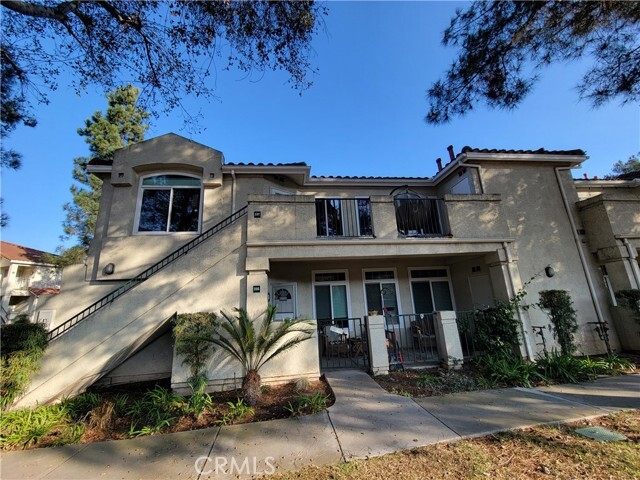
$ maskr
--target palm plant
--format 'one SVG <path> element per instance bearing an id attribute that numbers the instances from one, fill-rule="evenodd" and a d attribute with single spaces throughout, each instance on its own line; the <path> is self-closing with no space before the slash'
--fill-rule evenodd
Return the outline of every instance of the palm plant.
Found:
<path id="1" fill-rule="evenodd" d="M 235 316 L 223 311 L 219 327 L 223 332 L 210 341 L 231 357 L 237 359 L 243 367 L 245 374 L 243 382 L 243 397 L 247 405 L 255 406 L 260 399 L 261 391 L 261 379 L 259 371 L 269 361 L 312 337 L 313 333 L 312 322 L 303 319 L 285 320 L 281 322 L 274 323 L 276 310 L 275 306 L 269 306 L 264 313 L 254 319 L 250 318 L 245 309 L 239 308 L 234 308 Z M 260 316 L 264 318 L 256 331 Z"/>

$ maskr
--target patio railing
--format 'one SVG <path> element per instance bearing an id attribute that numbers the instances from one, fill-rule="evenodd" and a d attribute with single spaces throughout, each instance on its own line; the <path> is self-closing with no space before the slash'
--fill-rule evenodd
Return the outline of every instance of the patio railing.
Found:
<path id="1" fill-rule="evenodd" d="M 434 317 L 432 313 L 419 314 L 385 315 L 387 348 L 389 358 L 390 370 L 395 370 L 410 366 L 438 364 L 439 360 L 434 321 Z"/>

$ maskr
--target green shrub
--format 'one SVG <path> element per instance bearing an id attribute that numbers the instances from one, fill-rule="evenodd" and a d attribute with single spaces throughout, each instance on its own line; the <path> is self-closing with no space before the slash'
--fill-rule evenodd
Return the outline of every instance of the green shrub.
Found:
<path id="1" fill-rule="evenodd" d="M 519 357 L 506 358 L 500 355 L 494 356 L 485 354 L 478 359 L 478 366 L 483 375 L 494 385 L 519 386 L 523 386 L 529 388 L 533 387 L 535 383 L 546 382 L 546 378 L 540 374 L 536 364 L 526 361 Z"/>
<path id="2" fill-rule="evenodd" d="M 635 316 L 637 322 L 640 323 L 640 289 L 630 289 L 626 290 L 621 290 L 615 293 L 616 298 L 617 298 L 622 306 L 627 308 L 634 312 Z"/>
<path id="3" fill-rule="evenodd" d="M 308 413 L 315 414 L 326 409 L 329 401 L 329 396 L 321 392 L 317 392 L 312 395 L 300 393 L 295 405 L 290 402 L 286 409 L 294 416 L 300 416 Z"/>
<path id="4" fill-rule="evenodd" d="M 226 425 L 234 422 L 237 420 L 242 418 L 246 415 L 252 415 L 255 413 L 254 408 L 249 406 L 245 403 L 244 399 L 238 398 L 236 402 L 227 402 L 228 408 L 228 412 L 224 414 L 222 419 L 220 421 L 221 424 Z"/>
<path id="5" fill-rule="evenodd" d="M 175 340 L 176 354 L 183 356 L 183 363 L 189 367 L 190 375 L 187 381 L 192 393 L 188 406 L 189 411 L 198 416 L 211 406 L 211 399 L 205 392 L 207 384 L 206 365 L 213 352 L 212 340 L 217 324 L 217 316 L 213 313 L 199 312 L 201 313 L 178 314 L 174 323 L 173 333 Z"/>
<path id="6" fill-rule="evenodd" d="M 593 373 L 593 369 L 588 367 L 582 360 L 553 350 L 552 352 L 539 358 L 537 362 L 538 371 L 542 375 L 549 381 L 560 383 L 577 383 L 594 379 L 596 374 Z"/>
<path id="7" fill-rule="evenodd" d="M 130 436 L 141 436 L 156 433 L 165 428 L 171 426 L 174 420 L 185 412 L 186 405 L 185 398 L 164 388 L 158 386 L 147 392 L 139 399 L 133 402 L 127 413 L 131 417 L 131 421 L 129 433 Z"/>
<path id="8" fill-rule="evenodd" d="M 99 394 L 92 392 L 86 392 L 72 398 L 66 398 L 61 402 L 62 406 L 66 409 L 71 417 L 75 420 L 81 420 L 87 417 L 90 411 L 99 406 L 103 399 Z"/>
<path id="9" fill-rule="evenodd" d="M 4 412 L 0 418 L 0 445 L 1 449 L 20 448 L 27 448 L 38 444 L 45 437 L 49 435 L 56 436 L 49 444 L 58 445 L 78 442 L 84 432 L 84 427 L 73 422 L 66 408 L 60 404 L 51 406 L 43 406 L 32 409 L 22 409 Z"/>
<path id="10" fill-rule="evenodd" d="M 6 357 L 15 352 L 20 352 L 30 351 L 39 352 L 45 350 L 47 343 L 47 332 L 45 326 L 39 323 L 29 323 L 25 316 L 17 320 L 11 324 L 3 325 L 0 329 L 0 349 L 2 357 Z"/>
<path id="11" fill-rule="evenodd" d="M 603 357 L 593 358 L 589 357 L 579 358 L 554 351 L 550 353 L 540 357 L 537 362 L 538 372 L 552 382 L 563 383 L 575 383 L 593 380 L 599 375 L 620 375 L 623 370 L 634 370 L 634 365 L 630 362 L 613 354 Z"/>
<path id="12" fill-rule="evenodd" d="M 505 358 L 511 358 L 517 356 L 517 348 L 520 343 L 518 334 L 519 322 L 516 316 L 517 312 L 517 307 L 508 302 L 497 302 L 496 306 L 484 310 L 479 313 L 476 323 L 476 328 L 475 341 L 479 350 L 483 352 L 490 352 L 494 356 L 499 356 Z"/>
<path id="13" fill-rule="evenodd" d="M 560 347 L 562 355 L 571 355 L 577 350 L 573 336 L 578 329 L 576 314 L 571 298 L 568 292 L 564 290 L 547 290 L 539 292 L 540 300 L 538 304 L 542 309 L 547 310 L 551 323 L 551 330 Z"/>
<path id="14" fill-rule="evenodd" d="M 47 343 L 47 333 L 43 324 L 31 324 L 24 318 L 15 323 L 2 326 L 0 330 L 0 346 L 1 350 L 0 367 L 0 408 L 5 409 L 9 406 L 21 395 L 26 391 L 32 376 L 40 367 L 40 361 L 44 353 Z"/>

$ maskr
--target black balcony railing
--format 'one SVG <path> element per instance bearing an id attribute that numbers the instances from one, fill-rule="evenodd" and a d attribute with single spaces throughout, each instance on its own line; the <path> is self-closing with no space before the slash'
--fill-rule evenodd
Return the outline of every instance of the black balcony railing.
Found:
<path id="1" fill-rule="evenodd" d="M 396 198 L 394 201 L 398 233 L 411 237 L 435 237 L 448 235 L 445 226 L 443 211 L 444 211 L 443 201 L 439 199 L 415 198 Z"/>

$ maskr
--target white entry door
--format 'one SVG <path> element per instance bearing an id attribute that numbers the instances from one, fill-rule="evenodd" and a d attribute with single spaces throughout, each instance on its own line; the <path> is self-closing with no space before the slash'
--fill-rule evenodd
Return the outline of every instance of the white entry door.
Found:
<path id="1" fill-rule="evenodd" d="M 274 284 L 271 288 L 271 298 L 270 303 L 276 307 L 276 320 L 292 319 L 296 317 L 296 283 L 290 283 L 288 284 Z"/>

